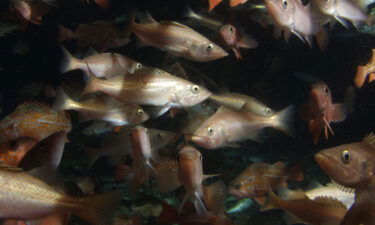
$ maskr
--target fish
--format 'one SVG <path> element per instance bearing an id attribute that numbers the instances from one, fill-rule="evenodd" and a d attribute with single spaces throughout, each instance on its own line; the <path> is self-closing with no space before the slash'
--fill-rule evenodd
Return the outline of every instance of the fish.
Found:
<path id="1" fill-rule="evenodd" d="M 213 94 L 208 99 L 220 105 L 233 108 L 235 109 L 244 111 L 256 114 L 260 116 L 268 117 L 274 115 L 275 112 L 270 108 L 255 98 L 250 96 L 238 93 L 230 92 L 229 93 Z"/>
<path id="2" fill-rule="evenodd" d="M 215 31 L 220 30 L 218 29 L 224 25 L 219 19 L 217 19 L 212 17 L 211 15 L 207 16 L 203 14 L 194 12 L 188 5 L 183 15 L 184 18 L 189 18 L 187 19 L 191 20 L 191 24 L 196 26 L 197 24 Z"/>
<path id="3" fill-rule="evenodd" d="M 71 55 L 65 47 L 61 47 L 63 54 L 63 58 L 60 64 L 60 72 L 63 73 L 70 72 L 68 71 L 79 69 L 85 72 L 86 75 L 91 75 L 95 76 L 99 78 L 110 78 L 127 74 L 132 74 L 143 67 L 142 64 L 132 59 L 120 54 L 116 53 L 98 53 L 87 57 L 83 59 L 78 59 Z"/>
<path id="4" fill-rule="evenodd" d="M 216 60 L 224 57 L 229 54 L 219 46 L 191 28 L 174 21 L 166 21 L 158 22 L 149 17 L 148 21 L 140 24 L 134 22 L 134 18 L 132 16 L 132 20 L 129 26 L 129 32 L 134 34 L 139 38 L 143 45 L 147 45 L 155 47 L 165 51 L 175 56 L 180 57 L 199 62 L 206 62 Z"/>
<path id="5" fill-rule="evenodd" d="M 61 87 L 57 89 L 55 101 L 52 106 L 52 110 L 57 112 L 65 110 L 77 110 L 81 116 L 81 120 L 82 122 L 90 120 L 103 120 L 108 122 L 114 126 L 123 126 L 136 125 L 141 123 L 149 119 L 149 115 L 138 105 L 134 104 L 126 105 L 110 97 L 106 96 L 100 96 L 88 99 L 84 101 L 76 101 L 69 97 Z"/>
<path id="6" fill-rule="evenodd" d="M 370 59 L 366 65 L 360 65 L 357 67 L 357 71 L 354 80 L 354 82 L 357 88 L 360 88 L 365 84 L 366 80 L 367 79 L 369 83 L 375 81 L 375 49 L 372 49 L 372 55 Z"/>
<path id="7" fill-rule="evenodd" d="M 312 85 L 309 97 L 309 102 L 301 106 L 301 118 L 304 120 L 309 122 L 309 131 L 312 135 L 314 145 L 317 144 L 322 131 L 324 130 L 325 139 L 328 139 L 329 132 L 333 135 L 335 135 L 330 125 L 331 121 L 337 123 L 345 120 L 347 115 L 347 110 L 344 104 L 338 103 L 333 104 L 332 99 L 332 94 L 327 84 L 323 82 L 317 82 Z"/>
<path id="8" fill-rule="evenodd" d="M 0 201 L 3 206 L 1 218 L 10 218 L 22 220 L 29 220 L 36 219 L 58 213 L 73 213 L 93 224 L 99 225 L 110 224 L 113 218 L 114 211 L 118 206 L 121 200 L 122 191 L 113 191 L 97 195 L 78 197 L 65 194 L 57 186 L 53 186 L 54 177 L 46 167 L 40 167 L 28 172 L 20 171 L 13 168 L 4 168 L 0 169 L 0 175 L 3 188 Z"/>
<path id="9" fill-rule="evenodd" d="M 68 133 L 71 129 L 71 122 L 69 117 L 63 112 L 56 112 L 52 111 L 51 107 L 45 103 L 36 101 L 27 101 L 17 106 L 17 107 L 13 112 L 9 114 L 0 121 L 0 137 L 6 140 L 10 140 L 15 139 L 21 137 L 27 137 L 35 139 L 39 142 L 52 134 L 59 131 L 64 131 Z"/>
<path id="10" fill-rule="evenodd" d="M 84 128 L 81 132 L 82 134 L 90 136 L 95 135 L 99 135 L 107 133 L 111 131 L 113 131 L 113 126 L 109 123 L 105 121 L 98 120 L 94 120 L 91 124 Z"/>
<path id="11" fill-rule="evenodd" d="M 268 12 L 271 16 L 275 22 L 274 33 L 275 37 L 279 37 L 282 30 L 284 33 L 284 39 L 288 41 L 292 32 L 295 35 L 301 40 L 308 43 L 311 48 L 312 44 L 312 37 L 319 32 L 320 28 L 319 24 L 315 21 L 312 15 L 310 8 L 310 4 L 303 5 L 301 1 L 297 0 L 266 0 L 265 3 Z"/>
<path id="12" fill-rule="evenodd" d="M 354 4 L 352 1 L 348 0 L 313 0 L 312 3 L 324 14 L 332 18 L 337 21 L 345 27 L 345 28 L 349 28 L 349 26 L 346 20 L 348 20 L 352 22 L 354 26 L 358 26 L 360 22 L 367 22 L 368 18 L 367 16 L 358 5 Z"/>
<path id="13" fill-rule="evenodd" d="M 258 45 L 257 41 L 252 37 L 249 35 L 243 36 L 240 32 L 235 26 L 230 24 L 227 24 L 222 26 L 219 30 L 219 36 L 224 42 L 227 46 L 233 50 L 237 59 L 242 60 L 243 58 L 241 54 L 239 49 L 241 48 L 252 49 L 257 47 Z"/>
<path id="14" fill-rule="evenodd" d="M 183 108 L 195 105 L 207 99 L 211 94 L 211 92 L 204 88 L 189 81 L 174 76 L 162 70 L 156 68 L 148 67 L 135 72 L 135 74 L 118 76 L 110 79 L 103 80 L 92 76 L 90 77 L 82 94 L 92 93 L 98 91 L 108 95 L 126 104 L 135 104 L 157 106 L 161 106 L 167 109 L 172 108 Z"/>
<path id="15" fill-rule="evenodd" d="M 339 225 L 343 219 L 347 210 L 344 204 L 336 199 L 327 197 L 318 197 L 313 200 L 307 198 L 302 191 L 299 194 L 298 191 L 291 191 L 285 188 L 280 191 L 281 198 L 279 198 L 270 188 L 267 200 L 260 209 L 261 212 L 266 211 L 272 209 L 281 209 L 292 215 L 293 223 L 303 223 L 315 225 L 328 224 L 335 225 Z"/>
<path id="16" fill-rule="evenodd" d="M 191 138 L 194 143 L 206 149 L 216 149 L 226 147 L 238 147 L 238 142 L 244 141 L 250 139 L 260 141 L 258 136 L 261 130 L 266 127 L 271 127 L 282 130 L 288 134 L 292 134 L 292 129 L 290 128 L 291 118 L 294 108 L 292 105 L 269 117 L 265 117 L 259 116 L 253 113 L 241 111 L 222 106 L 218 110 L 201 125 L 194 133 Z"/>
<path id="17" fill-rule="evenodd" d="M 63 42 L 69 40 L 78 40 L 81 45 L 85 44 L 92 47 L 99 52 L 103 52 L 107 50 L 112 48 L 121 47 L 129 43 L 130 39 L 126 36 L 127 34 L 126 32 L 119 29 L 110 22 L 106 21 L 99 20 L 88 24 L 79 24 L 75 31 L 73 31 L 61 25 L 59 27 L 59 42 Z"/>
<path id="18" fill-rule="evenodd" d="M 11 0 L 10 3 L 10 7 L 11 11 L 15 12 L 22 20 L 28 21 L 34 24 L 41 25 L 42 23 L 42 18 L 52 7 L 56 6 L 56 1 L 54 0 L 38 0 L 34 1 L 28 0 Z"/>
<path id="19" fill-rule="evenodd" d="M 289 172 L 287 167 L 284 163 L 279 161 L 273 164 L 266 163 L 260 162 L 251 164 L 243 171 L 232 180 L 229 186 L 229 194 L 239 199 L 248 198 L 252 198 L 260 204 L 264 204 L 269 187 L 273 190 L 277 190 L 280 186 L 287 186 L 287 179 L 301 180 L 302 175 L 299 174 L 293 175 L 290 170 Z"/>
<path id="20" fill-rule="evenodd" d="M 0 164 L 16 167 L 18 166 L 20 162 L 27 153 L 28 152 L 38 143 L 38 141 L 32 138 L 24 137 L 20 137 L 15 139 L 9 140 L 1 140 L 1 137 L 0 140 Z"/>

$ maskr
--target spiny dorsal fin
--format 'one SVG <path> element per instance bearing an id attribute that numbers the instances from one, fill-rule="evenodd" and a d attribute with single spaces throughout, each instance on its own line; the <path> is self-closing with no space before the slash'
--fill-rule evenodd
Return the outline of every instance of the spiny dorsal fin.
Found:
<path id="1" fill-rule="evenodd" d="M 327 196 L 319 196 L 315 198 L 314 197 L 313 201 L 321 203 L 323 203 L 338 207 L 339 208 L 343 208 L 347 209 L 347 208 L 344 203 L 335 198 Z"/>
<path id="2" fill-rule="evenodd" d="M 5 170 L 13 172 L 23 172 L 23 169 L 21 168 L 11 166 L 3 164 L 0 164 L 0 168 L 1 170 Z"/>
<path id="3" fill-rule="evenodd" d="M 47 103 L 35 101 L 27 101 L 18 105 L 15 111 L 20 112 L 28 112 L 35 111 L 44 112 L 48 112 L 52 109 L 51 108 Z"/>
<path id="4" fill-rule="evenodd" d="M 331 179 L 331 183 L 326 185 L 329 186 L 333 186 L 342 191 L 348 193 L 354 193 L 355 191 L 355 189 L 353 188 L 346 187 L 332 180 Z"/>
<path id="5" fill-rule="evenodd" d="M 183 24 L 173 21 L 161 21 L 160 24 L 167 25 L 175 26 L 187 29 L 191 29 L 191 28 Z"/>
<path id="6" fill-rule="evenodd" d="M 368 144 L 375 148 L 375 137 L 374 133 L 369 133 L 371 134 L 366 135 L 363 140 L 363 142 Z"/>

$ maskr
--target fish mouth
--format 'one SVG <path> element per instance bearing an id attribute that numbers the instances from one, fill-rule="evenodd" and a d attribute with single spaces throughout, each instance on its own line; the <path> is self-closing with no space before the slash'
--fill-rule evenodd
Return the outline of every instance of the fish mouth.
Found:
<path id="1" fill-rule="evenodd" d="M 333 175 L 332 171 L 332 166 L 329 166 L 336 161 L 332 159 L 333 158 L 327 155 L 322 152 L 319 153 L 315 154 L 314 158 L 315 160 L 321 168 L 328 176 L 332 177 Z"/>
<path id="2" fill-rule="evenodd" d="M 196 135 L 192 135 L 190 138 L 190 140 L 194 142 L 196 144 L 206 149 L 212 149 L 216 146 L 213 146 L 212 141 L 209 137 Z"/>

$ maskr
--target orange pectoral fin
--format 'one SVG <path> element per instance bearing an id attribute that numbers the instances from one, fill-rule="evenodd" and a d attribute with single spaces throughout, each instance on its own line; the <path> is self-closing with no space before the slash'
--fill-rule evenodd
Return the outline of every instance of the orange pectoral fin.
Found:
<path id="1" fill-rule="evenodd" d="M 332 112 L 331 114 L 332 122 L 336 122 L 334 123 L 340 122 L 346 119 L 347 115 L 347 109 L 345 105 L 343 104 L 335 104 L 334 103 Z"/>

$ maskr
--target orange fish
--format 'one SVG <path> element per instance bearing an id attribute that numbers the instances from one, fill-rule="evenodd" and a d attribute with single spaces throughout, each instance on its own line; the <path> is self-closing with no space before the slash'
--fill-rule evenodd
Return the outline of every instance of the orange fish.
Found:
<path id="1" fill-rule="evenodd" d="M 69 117 L 63 112 L 55 112 L 51 110 L 51 107 L 44 103 L 40 102 L 26 102 L 19 105 L 15 110 L 15 111 L 8 115 L 0 121 L 0 135 L 3 139 L 10 140 L 15 139 L 21 137 L 27 137 L 32 138 L 38 141 L 42 140 L 54 133 L 59 131 L 63 131 L 68 132 L 71 130 L 71 122 Z"/>
<path id="2" fill-rule="evenodd" d="M 30 149 L 32 149 L 38 142 L 38 141 L 32 138 L 25 137 L 21 137 L 19 138 L 13 139 L 8 141 L 6 140 L 1 140 L 0 143 L 0 163 L 3 164 L 10 166 L 17 167 L 19 163 Z"/>
<path id="3" fill-rule="evenodd" d="M 17 14 L 22 20 L 29 21 L 32 23 L 40 25 L 41 23 L 42 25 L 42 17 L 57 3 L 53 0 L 39 0 L 35 1 L 31 0 L 11 0 L 10 2 L 10 6 L 11 10 Z"/>
<path id="4" fill-rule="evenodd" d="M 286 181 L 288 178 L 301 181 L 303 179 L 303 175 L 301 172 L 293 174 L 292 169 L 288 170 L 286 165 L 282 162 L 278 162 L 271 164 L 259 162 L 260 163 L 254 163 L 249 166 L 234 179 L 230 184 L 229 189 L 229 193 L 234 196 L 241 199 L 250 197 L 257 201 L 259 204 L 263 204 L 265 200 L 266 195 L 269 189 L 275 190 L 282 186 L 286 187 L 287 185 Z"/>
<path id="5" fill-rule="evenodd" d="M 216 6 L 222 2 L 222 0 L 208 0 L 208 6 L 209 4 L 208 11 L 212 11 Z"/>
<path id="6" fill-rule="evenodd" d="M 372 49 L 372 56 L 369 61 L 366 65 L 362 66 L 361 65 L 357 67 L 357 72 L 354 79 L 354 82 L 358 88 L 362 87 L 367 79 L 368 79 L 368 83 L 369 82 L 375 81 L 375 49 Z"/>
<path id="7" fill-rule="evenodd" d="M 322 131 L 324 130 L 325 138 L 328 139 L 328 129 L 333 136 L 334 133 L 330 126 L 330 122 L 340 122 L 345 120 L 347 112 L 346 108 L 344 104 L 332 104 L 332 95 L 328 85 L 323 82 L 319 82 L 312 85 L 309 98 L 309 102 L 303 105 L 301 111 L 301 115 L 302 119 L 309 122 L 309 132 L 312 133 L 313 143 L 316 144 Z"/>
<path id="8" fill-rule="evenodd" d="M 231 7 L 235 7 L 241 4 L 243 4 L 247 2 L 247 0 L 229 0 L 229 6 Z"/>

